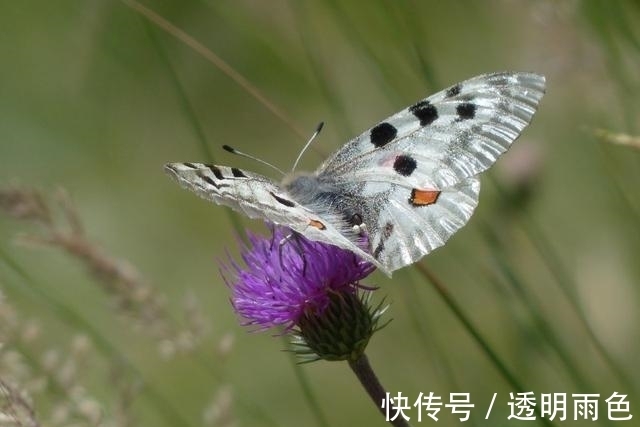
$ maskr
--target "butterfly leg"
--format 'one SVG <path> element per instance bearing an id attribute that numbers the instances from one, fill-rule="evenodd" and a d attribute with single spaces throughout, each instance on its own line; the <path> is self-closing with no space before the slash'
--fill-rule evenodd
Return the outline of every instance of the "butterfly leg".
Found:
<path id="1" fill-rule="evenodd" d="M 273 251 L 275 243 L 275 239 L 276 235 L 275 236 L 275 231 L 272 227 L 272 234 L 269 250 L 271 252 Z"/>
<path id="2" fill-rule="evenodd" d="M 307 264 L 303 246 L 300 240 L 300 235 L 297 233 L 292 231 L 292 232 L 279 241 L 279 249 L 280 261 L 282 265 L 282 249 L 284 245 L 290 242 L 294 243 L 297 251 L 302 261 L 302 271 L 303 277 L 306 273 Z"/>

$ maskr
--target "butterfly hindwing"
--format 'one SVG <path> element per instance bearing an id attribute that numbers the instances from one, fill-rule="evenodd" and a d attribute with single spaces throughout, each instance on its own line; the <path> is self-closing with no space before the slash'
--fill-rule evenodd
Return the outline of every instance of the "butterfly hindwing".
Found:
<path id="1" fill-rule="evenodd" d="M 370 253 L 383 265 L 385 270 L 390 272 L 415 262 L 433 250 L 441 246 L 468 221 L 477 205 L 480 186 L 480 181 L 473 177 L 439 191 L 431 191 L 412 189 L 394 185 L 389 192 L 384 206 L 374 223 L 367 225 L 369 231 Z"/>

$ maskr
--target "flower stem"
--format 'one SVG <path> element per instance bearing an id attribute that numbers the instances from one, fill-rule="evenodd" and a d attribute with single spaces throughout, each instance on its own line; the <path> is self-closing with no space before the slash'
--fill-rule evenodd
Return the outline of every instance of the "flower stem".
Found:
<path id="1" fill-rule="evenodd" d="M 360 382 L 371 398 L 376 406 L 392 425 L 396 427 L 410 427 L 409 423 L 405 419 L 402 412 L 399 412 L 397 417 L 393 420 L 387 416 L 386 410 L 382 408 L 381 402 L 385 401 L 390 405 L 394 404 L 391 399 L 387 399 L 385 391 L 374 372 L 367 357 L 364 353 L 355 360 L 349 359 L 349 365 L 358 378 Z M 396 414 L 395 404 L 394 407 L 389 408 L 388 413 L 390 416 Z"/>

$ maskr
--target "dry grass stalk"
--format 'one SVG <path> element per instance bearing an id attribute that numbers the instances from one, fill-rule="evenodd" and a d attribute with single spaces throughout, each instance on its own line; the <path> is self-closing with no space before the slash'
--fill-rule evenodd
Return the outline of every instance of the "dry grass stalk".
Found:
<path id="1" fill-rule="evenodd" d="M 19 241 L 24 244 L 48 246 L 59 249 L 76 259 L 84 265 L 105 293 L 113 299 L 119 312 L 134 322 L 134 327 L 154 337 L 159 343 L 159 348 L 163 356 L 170 357 L 177 353 L 192 351 L 206 333 L 206 319 L 197 302 L 197 298 L 187 296 L 184 308 L 184 326 L 172 319 L 166 309 L 166 298 L 146 281 L 135 267 L 125 260 L 113 257 L 87 236 L 83 223 L 67 193 L 61 189 L 55 192 L 51 201 L 36 189 L 12 186 L 0 190 L 0 210 L 16 220 L 37 225 L 41 232 L 37 234 L 21 235 Z"/>
<path id="2" fill-rule="evenodd" d="M 37 420 L 35 411 L 29 398 L 25 392 L 20 390 L 15 386 L 0 378 L 0 426 L 5 427 L 9 427 L 13 426 L 20 427 L 38 427 L 41 425 Z"/>
<path id="3" fill-rule="evenodd" d="M 640 136 L 636 136 L 622 133 L 618 133 L 614 132 L 604 129 L 594 129 L 593 131 L 594 135 L 602 141 L 607 143 L 626 146 L 637 149 L 640 149 Z"/>

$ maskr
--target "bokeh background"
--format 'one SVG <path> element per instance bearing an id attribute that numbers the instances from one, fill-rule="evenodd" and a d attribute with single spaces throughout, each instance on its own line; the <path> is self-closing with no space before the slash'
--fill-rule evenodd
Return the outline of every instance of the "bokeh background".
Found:
<path id="1" fill-rule="evenodd" d="M 385 117 L 438 90 L 475 75 L 500 70 L 534 71 L 547 76 L 548 90 L 531 126 L 489 173 L 484 175 L 480 206 L 470 223 L 442 248 L 422 260 L 447 296 L 413 268 L 402 269 L 391 280 L 377 272 L 366 281 L 390 302 L 390 325 L 375 335 L 366 352 L 383 383 L 391 393 L 403 392 L 412 404 L 420 392 L 442 395 L 446 404 L 449 392 L 471 392 L 471 425 L 518 425 L 509 419 L 508 392 L 561 393 L 600 393 L 599 421 L 552 421 L 551 425 L 608 425 L 605 400 L 615 391 L 628 395 L 634 418 L 623 425 L 639 425 L 640 277 L 640 158 L 638 121 L 640 108 L 640 7 L 634 1 L 368 1 L 144 1 L 145 13 L 134 3 L 102 0 L 25 1 L 0 3 L 0 185 L 3 209 L 0 218 L 1 359 L 2 408 L 34 408 L 41 425 L 229 426 L 345 426 L 386 425 L 344 362 L 294 365 L 277 333 L 248 333 L 239 323 L 229 303 L 229 291 L 219 273 L 221 262 L 238 254 L 237 226 L 265 233 L 265 227 L 185 193 L 161 171 L 163 163 L 177 161 L 211 161 L 278 175 L 258 164 L 220 150 L 222 144 L 230 144 L 287 170 L 319 120 L 327 122 L 319 139 L 302 160 L 302 169 L 313 170 L 328 153 Z M 25 206 L 50 206 L 51 223 L 24 214 Z M 443 408 L 438 425 L 457 425 L 459 421 Z M 494 392 L 499 394 L 489 420 L 483 419 Z M 416 408 L 408 412 L 414 425 L 433 423 L 429 418 L 418 424 Z M 6 396 L 24 396 L 24 405 Z"/>

